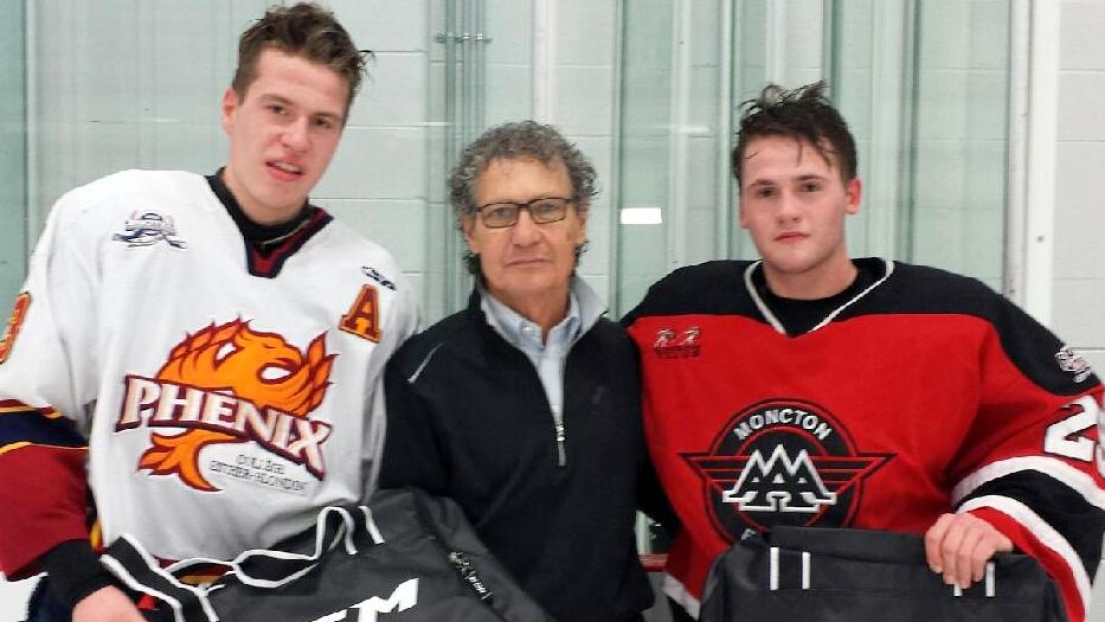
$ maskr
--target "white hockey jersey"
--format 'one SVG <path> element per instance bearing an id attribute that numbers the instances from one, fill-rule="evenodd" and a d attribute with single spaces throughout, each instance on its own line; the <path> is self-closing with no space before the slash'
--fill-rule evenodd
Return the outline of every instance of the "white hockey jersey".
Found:
<path id="1" fill-rule="evenodd" d="M 10 575 L 52 546 L 42 538 L 67 537 L 61 523 L 84 511 L 79 495 L 54 490 L 76 484 L 56 481 L 65 468 L 57 466 L 88 446 L 87 477 L 106 544 L 128 532 L 161 559 L 230 558 L 244 550 L 268 546 L 313 524 L 320 506 L 357 501 L 374 485 L 384 432 L 380 378 L 386 359 L 416 328 L 418 312 L 412 288 L 389 253 L 320 211 L 269 256 L 252 255 L 234 222 L 203 176 L 184 172 L 125 171 L 72 190 L 56 203 L 32 260 L 29 275 L 0 344 L 0 500 L 23 498 L 17 506 L 5 503 L 0 524 L 0 567 Z"/>

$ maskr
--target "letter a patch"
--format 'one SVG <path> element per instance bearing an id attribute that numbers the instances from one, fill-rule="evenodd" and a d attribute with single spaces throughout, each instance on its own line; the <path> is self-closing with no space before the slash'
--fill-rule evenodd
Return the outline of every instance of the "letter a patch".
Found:
<path id="1" fill-rule="evenodd" d="M 8 357 L 24 322 L 31 302 L 31 296 L 28 292 L 23 292 L 16 297 L 12 311 L 2 336 L 0 336 L 0 364 L 4 363 Z"/>
<path id="2" fill-rule="evenodd" d="M 355 302 L 341 319 L 340 329 L 375 343 L 379 342 L 381 336 L 378 297 L 377 289 L 373 286 L 367 284 L 362 286 Z"/>

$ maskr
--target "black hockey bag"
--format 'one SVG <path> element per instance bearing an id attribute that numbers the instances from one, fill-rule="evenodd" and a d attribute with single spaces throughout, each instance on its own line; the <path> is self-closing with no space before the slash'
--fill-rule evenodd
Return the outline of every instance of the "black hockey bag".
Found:
<path id="1" fill-rule="evenodd" d="M 198 586 L 185 584 L 177 578 L 210 564 L 212 560 L 187 560 L 162 569 L 137 541 L 125 536 L 113 543 L 101 558 L 103 563 L 131 589 L 142 595 L 147 619 L 158 622 L 373 622 L 380 620 L 412 622 L 554 622 L 519 587 L 482 544 L 456 504 L 411 488 L 379 491 L 366 506 L 328 507 L 319 514 L 316 527 L 270 549 L 249 551 L 227 564 L 231 569 L 213 583 Z"/>
<path id="2" fill-rule="evenodd" d="M 708 576 L 699 618 L 701 622 L 762 622 L 780 620 L 791 622 L 967 622 L 1067 622 L 1056 587 L 1033 558 L 1019 554 L 1001 554 L 989 562 L 984 580 L 964 590 L 948 585 L 927 567 L 922 536 L 849 529 L 776 527 L 767 538 L 754 535 L 732 546 L 715 561 Z"/>

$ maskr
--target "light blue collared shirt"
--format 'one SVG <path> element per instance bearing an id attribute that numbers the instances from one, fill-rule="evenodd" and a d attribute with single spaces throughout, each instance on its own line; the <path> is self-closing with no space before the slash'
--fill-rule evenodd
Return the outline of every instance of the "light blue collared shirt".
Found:
<path id="1" fill-rule="evenodd" d="M 495 298 L 480 286 L 481 305 L 490 326 L 509 343 L 524 353 L 537 372 L 547 397 L 557 431 L 563 465 L 563 445 L 564 435 L 563 420 L 564 370 L 567 356 L 572 346 L 602 315 L 604 308 L 594 291 L 579 278 L 573 277 L 570 282 L 569 305 L 566 317 L 550 329 L 546 339 L 542 342 L 542 327 L 520 315 Z"/>

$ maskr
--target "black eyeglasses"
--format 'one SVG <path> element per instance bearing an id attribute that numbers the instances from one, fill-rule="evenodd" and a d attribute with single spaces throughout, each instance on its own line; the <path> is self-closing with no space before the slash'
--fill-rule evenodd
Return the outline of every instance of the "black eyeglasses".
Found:
<path id="1" fill-rule="evenodd" d="M 515 225 L 518 221 L 521 210 L 525 209 L 536 224 L 546 224 L 563 220 L 567 214 L 568 206 L 574 202 L 574 198 L 547 197 L 535 199 L 527 203 L 492 203 L 477 208 L 485 226 L 489 228 L 505 228 Z"/>

